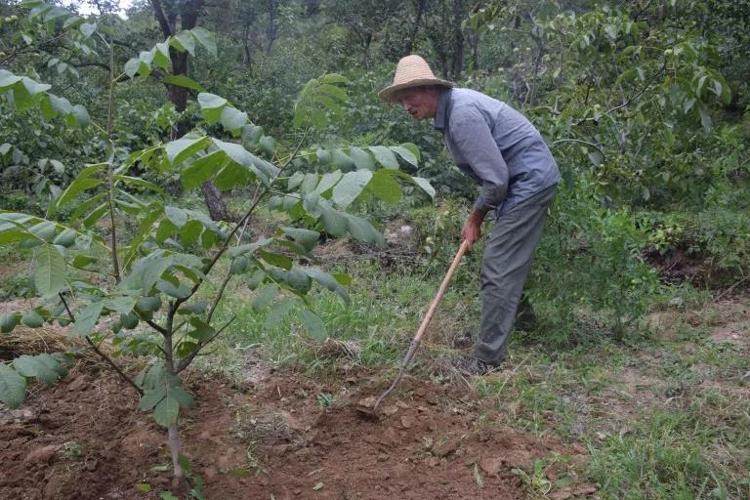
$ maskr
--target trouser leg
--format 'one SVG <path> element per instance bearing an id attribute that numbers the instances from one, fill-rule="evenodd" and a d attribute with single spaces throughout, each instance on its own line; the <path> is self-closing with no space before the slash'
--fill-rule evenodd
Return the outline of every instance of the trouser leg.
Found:
<path id="1" fill-rule="evenodd" d="M 541 238 L 547 211 L 556 191 L 554 187 L 548 189 L 517 205 L 499 216 L 486 243 L 481 272 L 481 296 L 482 306 L 480 334 L 474 349 L 474 356 L 490 364 L 499 364 L 504 359 L 507 345 L 518 305 L 528 274 L 535 250 Z"/>

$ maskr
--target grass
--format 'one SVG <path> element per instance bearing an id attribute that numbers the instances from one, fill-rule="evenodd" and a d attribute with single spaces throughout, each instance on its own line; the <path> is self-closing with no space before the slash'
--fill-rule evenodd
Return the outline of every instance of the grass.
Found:
<path id="1" fill-rule="evenodd" d="M 729 323 L 746 321 L 748 302 L 718 304 L 705 292 L 683 286 L 666 289 L 653 306 L 653 314 L 623 341 L 615 341 L 594 315 L 582 310 L 574 335 L 546 330 L 514 334 L 506 369 L 498 374 L 473 380 L 474 387 L 484 402 L 481 424 L 501 423 L 543 438 L 550 437 L 584 445 L 591 457 L 576 479 L 597 484 L 602 498 L 750 498 L 750 397 L 747 338 L 735 343 L 715 339 L 714 330 Z M 359 345 L 357 364 L 391 368 L 399 362 L 442 277 L 443 261 L 433 261 L 429 268 L 386 270 L 374 259 L 358 259 L 354 265 L 335 264 L 335 255 L 328 270 L 349 272 L 353 277 L 349 306 L 333 293 L 317 290 L 309 295 L 310 306 L 323 320 L 329 337 Z M 314 375 L 330 372 L 340 361 L 320 354 L 320 344 L 308 335 L 294 310 L 277 322 L 269 322 L 270 309 L 256 310 L 252 306 L 255 295 L 241 278 L 233 281 L 217 311 L 218 324 L 237 316 L 225 334 L 197 362 L 199 369 L 221 372 L 240 382 L 246 374 L 249 353 L 260 351 L 265 362 L 273 366 L 301 368 Z M 435 361 L 459 354 L 451 346 L 452 337 L 473 331 L 478 323 L 478 250 L 460 268 L 419 353 L 415 372 L 429 376 Z M 530 490 L 541 496 L 562 487 L 545 479 L 543 465 L 524 472 Z M 334 395 L 319 394 L 320 406 L 334 404 Z M 215 283 L 200 290 L 205 299 L 216 293 Z M 14 277 L 6 281 L 15 287 Z"/>

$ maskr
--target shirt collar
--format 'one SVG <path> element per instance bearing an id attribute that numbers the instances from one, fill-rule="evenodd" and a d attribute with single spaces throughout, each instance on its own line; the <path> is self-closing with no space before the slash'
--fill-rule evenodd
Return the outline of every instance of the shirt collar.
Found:
<path id="1" fill-rule="evenodd" d="M 448 107 L 450 100 L 451 93 L 451 89 L 447 89 L 439 94 L 436 113 L 434 119 L 434 128 L 441 131 L 445 130 L 447 124 L 448 114 Z"/>

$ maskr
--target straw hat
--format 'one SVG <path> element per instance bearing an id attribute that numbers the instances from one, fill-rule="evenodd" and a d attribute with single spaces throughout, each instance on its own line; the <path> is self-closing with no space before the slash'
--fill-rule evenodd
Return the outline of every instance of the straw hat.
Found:
<path id="1" fill-rule="evenodd" d="M 401 59 L 397 65 L 392 85 L 381 90 L 378 94 L 385 101 L 393 101 L 397 91 L 408 88 L 421 86 L 432 85 L 448 87 L 453 87 L 455 84 L 449 81 L 436 78 L 426 61 L 421 57 L 417 55 L 409 55 Z"/>

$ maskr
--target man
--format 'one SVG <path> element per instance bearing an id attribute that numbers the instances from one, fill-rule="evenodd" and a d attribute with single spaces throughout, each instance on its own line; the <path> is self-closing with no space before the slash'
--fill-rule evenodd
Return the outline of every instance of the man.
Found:
<path id="1" fill-rule="evenodd" d="M 433 118 L 435 128 L 442 132 L 447 147 L 460 169 L 481 185 L 481 191 L 462 230 L 462 237 L 472 245 L 481 235 L 481 224 L 488 212 L 494 211 L 495 224 L 487 240 L 481 269 L 481 295 L 482 307 L 480 333 L 472 355 L 461 361 L 460 366 L 466 374 L 480 375 L 496 369 L 504 360 L 509 336 L 535 249 L 540 240 L 548 208 L 554 196 L 560 177 L 556 163 L 538 131 L 525 117 L 506 104 L 476 91 L 454 87 L 454 83 L 436 78 L 425 60 L 415 54 L 399 60 L 392 85 L 380 91 L 379 96 L 389 102 L 397 102 L 417 120 Z"/>

